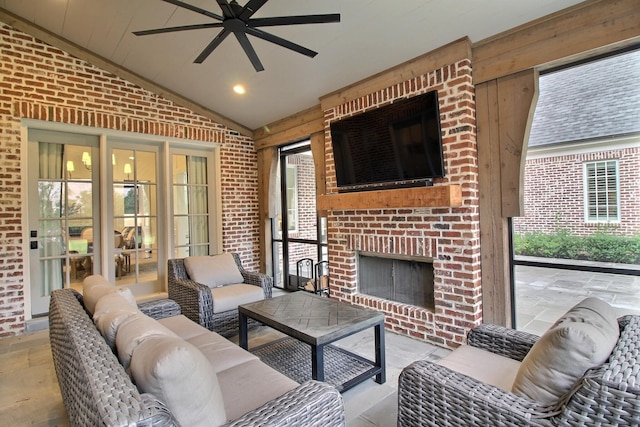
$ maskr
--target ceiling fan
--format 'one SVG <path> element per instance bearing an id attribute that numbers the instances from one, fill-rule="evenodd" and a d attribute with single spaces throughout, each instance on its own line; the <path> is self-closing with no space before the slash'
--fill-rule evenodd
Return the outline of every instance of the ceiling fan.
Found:
<path id="1" fill-rule="evenodd" d="M 138 36 L 148 35 L 209 28 L 222 28 L 215 38 L 210 42 L 195 60 L 194 63 L 202 63 L 222 42 L 229 34 L 233 33 L 248 57 L 257 72 L 264 70 L 263 66 L 248 38 L 247 34 L 251 35 L 297 52 L 312 58 L 318 53 L 287 40 L 261 30 L 257 27 L 340 22 L 340 14 L 307 15 L 260 18 L 250 18 L 269 0 L 249 0 L 244 7 L 239 5 L 236 0 L 216 0 L 222 11 L 222 16 L 179 0 L 161 0 L 174 5 L 201 14 L 214 19 L 219 22 L 154 29 L 132 32 Z"/>

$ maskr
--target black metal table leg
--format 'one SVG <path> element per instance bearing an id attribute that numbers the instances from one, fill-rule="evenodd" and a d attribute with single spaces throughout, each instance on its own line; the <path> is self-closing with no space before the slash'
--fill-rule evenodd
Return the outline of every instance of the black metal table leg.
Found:
<path id="1" fill-rule="evenodd" d="M 324 345 L 317 346 L 313 345 L 311 346 L 312 352 L 312 379 L 320 381 L 324 381 Z"/>
<path id="2" fill-rule="evenodd" d="M 248 348 L 248 318 L 244 313 L 239 312 L 239 346 L 247 351 Z"/>
<path id="3" fill-rule="evenodd" d="M 376 375 L 376 383 L 383 384 L 386 380 L 386 372 L 385 349 L 384 326 L 384 322 L 382 322 L 375 326 L 375 360 L 376 366 L 380 368 L 380 373 Z"/>

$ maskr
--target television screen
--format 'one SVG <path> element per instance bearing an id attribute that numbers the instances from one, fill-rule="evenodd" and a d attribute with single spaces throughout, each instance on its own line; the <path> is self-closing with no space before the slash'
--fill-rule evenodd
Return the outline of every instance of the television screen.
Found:
<path id="1" fill-rule="evenodd" d="M 337 121 L 331 124 L 331 134 L 337 180 L 339 191 L 350 191 L 372 189 L 380 187 L 423 185 L 433 178 L 444 177 L 445 173 L 443 157 L 437 92 L 433 91 L 412 98 L 400 100 L 383 107 Z"/>

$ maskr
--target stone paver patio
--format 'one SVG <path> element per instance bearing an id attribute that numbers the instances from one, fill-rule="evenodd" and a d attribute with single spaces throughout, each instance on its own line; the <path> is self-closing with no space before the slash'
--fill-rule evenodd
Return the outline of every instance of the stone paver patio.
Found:
<path id="1" fill-rule="evenodd" d="M 525 266 L 516 266 L 515 273 L 516 311 L 516 323 L 517 329 L 541 335 L 563 314 L 571 307 L 587 296 L 593 296 L 603 299 L 616 308 L 618 315 L 631 314 L 640 314 L 640 276 L 623 275 Z"/>

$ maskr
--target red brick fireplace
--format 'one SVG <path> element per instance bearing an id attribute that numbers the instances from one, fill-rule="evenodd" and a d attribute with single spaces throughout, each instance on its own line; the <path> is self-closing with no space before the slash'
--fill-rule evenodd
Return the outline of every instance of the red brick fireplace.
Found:
<path id="1" fill-rule="evenodd" d="M 465 59 L 365 96 L 325 110 L 324 117 L 327 182 L 327 194 L 337 193 L 331 141 L 330 125 L 332 121 L 388 104 L 395 99 L 413 96 L 433 90 L 438 90 L 446 172 L 445 178 L 435 180 L 434 186 L 456 184 L 462 188 L 462 207 L 451 207 L 372 208 L 347 210 L 331 210 L 328 215 L 329 255 L 332 295 L 347 302 L 376 309 L 385 313 L 387 329 L 447 347 L 456 347 L 464 341 L 467 331 L 480 323 L 482 316 L 480 258 L 478 171 L 475 118 L 475 102 L 470 60 Z M 358 253 L 376 254 L 429 261 L 433 260 L 433 308 L 423 308 L 366 295 L 359 292 L 357 263 Z M 366 199 L 366 191 L 360 194 Z"/>

